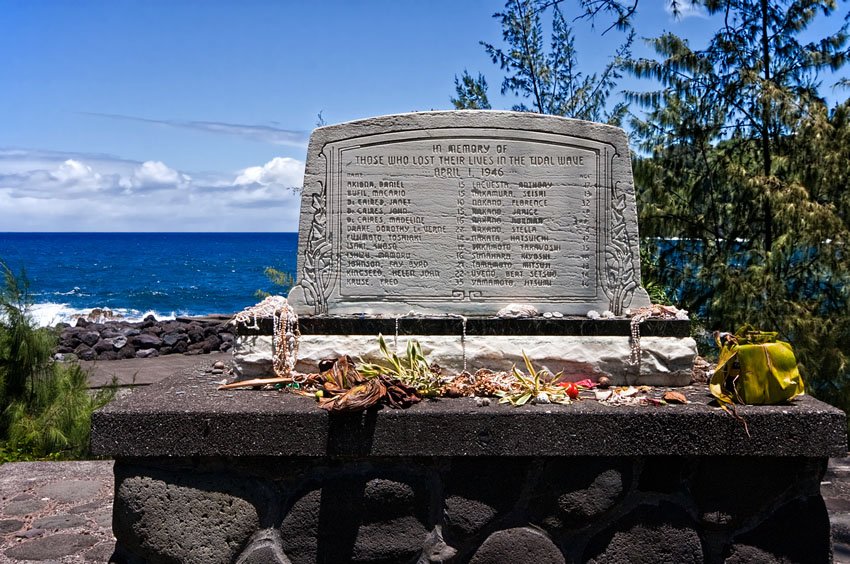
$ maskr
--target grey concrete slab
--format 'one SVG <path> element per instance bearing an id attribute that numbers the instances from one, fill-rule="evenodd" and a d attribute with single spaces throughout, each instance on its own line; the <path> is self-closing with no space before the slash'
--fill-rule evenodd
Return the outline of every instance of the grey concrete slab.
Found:
<path id="1" fill-rule="evenodd" d="M 108 386 L 114 379 L 119 386 L 148 385 L 159 381 L 168 375 L 201 365 L 206 366 L 220 360 L 229 362 L 231 358 L 230 353 L 213 353 L 204 355 L 189 355 L 175 354 L 149 358 L 137 358 L 107 361 L 80 361 L 81 367 L 89 373 L 89 386 L 94 387 Z"/>
<path id="2" fill-rule="evenodd" d="M 829 457 L 848 452 L 844 413 L 807 395 L 785 406 L 738 406 L 737 413 L 748 421 L 750 437 L 741 423 L 723 410 L 709 405 L 713 399 L 705 385 L 678 388 L 692 402 L 686 405 L 612 407 L 590 399 L 567 405 L 528 405 L 517 408 L 495 402 L 479 408 L 473 398 L 442 399 L 422 402 L 404 410 L 385 409 L 350 415 L 331 414 L 318 408 L 310 398 L 275 391 L 217 390 L 219 377 L 191 369 L 111 403 L 93 415 L 92 448 L 97 455 L 109 456 L 415 456 L 425 452 L 433 456 L 646 456 L 659 455 L 788 456 Z"/>

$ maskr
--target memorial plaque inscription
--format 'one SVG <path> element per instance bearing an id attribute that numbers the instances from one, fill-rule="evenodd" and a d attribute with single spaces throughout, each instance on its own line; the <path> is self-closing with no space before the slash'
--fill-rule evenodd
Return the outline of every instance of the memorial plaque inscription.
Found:
<path id="1" fill-rule="evenodd" d="M 582 315 L 590 309 L 610 309 L 616 313 L 629 306 L 649 304 L 640 285 L 633 187 L 625 134 L 617 128 L 573 120 L 508 112 L 434 112 L 377 118 L 317 129 L 311 139 L 303 193 L 299 242 L 298 284 L 289 296 L 301 314 L 402 313 L 409 312 L 493 315 L 507 303 L 529 303 L 543 310 Z"/>

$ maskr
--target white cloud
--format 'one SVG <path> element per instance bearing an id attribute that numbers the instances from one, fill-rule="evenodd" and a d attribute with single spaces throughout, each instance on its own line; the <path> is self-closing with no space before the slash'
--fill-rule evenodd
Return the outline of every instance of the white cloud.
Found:
<path id="1" fill-rule="evenodd" d="M 233 173 L 206 173 L 192 174 L 175 169 L 160 161 L 130 161 L 104 155 L 94 155 L 2 149 L 0 157 L 0 230 L 21 231 L 296 231 L 301 198 L 292 188 L 301 185 L 304 165 L 299 160 L 277 157 L 262 165 L 250 167 Z"/>
<path id="2" fill-rule="evenodd" d="M 92 184 L 96 185 L 100 183 L 102 179 L 101 175 L 93 171 L 91 167 L 73 159 L 68 159 L 53 172 L 53 176 L 60 182 L 66 184 Z"/>
<path id="3" fill-rule="evenodd" d="M 123 179 L 122 185 L 128 188 L 135 189 L 149 189 L 172 188 L 188 186 L 192 179 L 189 175 L 181 173 L 169 167 L 160 161 L 147 161 L 136 167 L 129 179 Z"/>
<path id="4" fill-rule="evenodd" d="M 243 185 L 258 184 L 262 186 L 276 185 L 288 188 L 300 186 L 302 182 L 304 170 L 304 164 L 300 161 L 291 158 L 275 157 L 264 165 L 251 167 L 242 170 L 235 180 L 233 185 Z"/>

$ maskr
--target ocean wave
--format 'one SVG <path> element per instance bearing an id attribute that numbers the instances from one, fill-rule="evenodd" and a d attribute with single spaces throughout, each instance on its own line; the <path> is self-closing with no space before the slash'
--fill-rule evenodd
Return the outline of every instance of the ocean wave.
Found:
<path id="1" fill-rule="evenodd" d="M 84 293 L 83 293 L 80 287 L 76 286 L 70 290 L 66 292 L 61 292 L 57 291 L 52 293 L 53 295 L 60 296 L 80 296 L 84 297 L 89 295 Z"/>
<path id="2" fill-rule="evenodd" d="M 153 315 L 159 321 L 176 319 L 178 315 L 190 315 L 186 312 L 174 312 L 166 313 L 153 310 L 142 311 L 130 308 L 75 308 L 66 303 L 45 302 L 47 303 L 38 303 L 31 306 L 29 312 L 35 324 L 41 327 L 52 327 L 59 323 L 67 323 L 73 325 L 79 317 L 84 317 L 94 321 L 102 321 L 107 320 L 135 322 L 142 321 L 146 316 Z M 100 311 L 100 316 L 96 313 Z"/>

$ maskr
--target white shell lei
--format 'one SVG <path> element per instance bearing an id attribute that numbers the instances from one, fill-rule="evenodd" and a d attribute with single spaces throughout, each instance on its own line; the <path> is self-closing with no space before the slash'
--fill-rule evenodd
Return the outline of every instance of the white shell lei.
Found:
<path id="1" fill-rule="evenodd" d="M 258 329 L 258 319 L 272 317 L 273 323 L 272 356 L 274 374 L 279 377 L 289 377 L 294 369 L 298 355 L 298 347 L 301 334 L 299 328 L 297 315 L 284 296 L 269 296 L 256 305 L 248 307 L 234 316 L 234 321 L 249 328 Z"/>
<path id="2" fill-rule="evenodd" d="M 631 312 L 630 329 L 630 356 L 628 363 L 633 366 L 640 365 L 641 359 L 640 330 L 640 323 L 651 318 L 665 319 L 688 320 L 688 310 L 681 310 L 673 306 L 667 306 L 654 304 L 649 307 L 640 308 Z"/>

